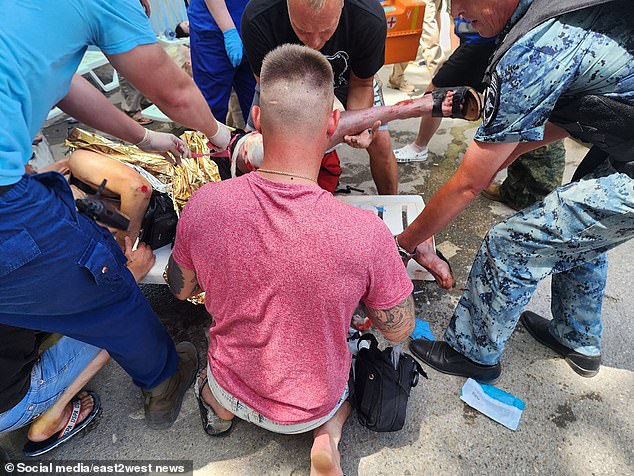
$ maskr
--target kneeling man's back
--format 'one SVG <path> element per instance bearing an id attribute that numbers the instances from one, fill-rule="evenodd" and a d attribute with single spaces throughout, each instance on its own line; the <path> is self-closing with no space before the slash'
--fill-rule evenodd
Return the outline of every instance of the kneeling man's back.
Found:
<path id="1" fill-rule="evenodd" d="M 285 424 L 308 422 L 327 415 L 337 405 L 347 384 L 351 359 L 346 340 L 351 317 L 360 300 L 373 309 L 390 309 L 407 299 L 413 288 L 398 254 L 391 234 L 383 222 L 371 212 L 343 204 L 313 183 L 333 123 L 336 128 L 337 114 L 332 112 L 332 89 L 328 83 L 320 102 L 311 96 L 313 78 L 303 79 L 268 77 L 263 67 L 261 110 L 255 111 L 256 124 L 263 132 L 265 157 L 261 171 L 238 178 L 205 186 L 193 195 L 180 218 L 173 259 L 183 270 L 194 270 L 197 282 L 206 293 L 206 307 L 214 319 L 210 329 L 209 366 L 216 381 L 223 389 L 267 418 Z M 281 128 L 282 119 L 295 133 L 288 138 L 288 127 Z M 307 102 L 298 102 L 298 98 L 284 98 L 305 94 Z M 324 116 L 315 125 L 313 116 Z M 288 124 L 290 113 L 294 122 Z"/>

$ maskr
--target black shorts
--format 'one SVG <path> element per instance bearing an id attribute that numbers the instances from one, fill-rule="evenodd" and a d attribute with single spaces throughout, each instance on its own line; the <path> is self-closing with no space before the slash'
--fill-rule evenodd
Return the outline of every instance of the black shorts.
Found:
<path id="1" fill-rule="evenodd" d="M 482 81 L 490 57 L 496 48 L 495 43 L 483 44 L 471 44 L 461 43 L 458 47 L 436 73 L 432 80 L 433 86 L 438 87 L 469 86 L 475 89 L 479 92 L 483 92 L 484 88 Z"/>

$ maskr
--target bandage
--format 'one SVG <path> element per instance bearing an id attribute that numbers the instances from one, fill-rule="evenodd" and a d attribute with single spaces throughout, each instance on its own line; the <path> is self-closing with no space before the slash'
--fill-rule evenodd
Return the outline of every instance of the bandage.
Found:
<path id="1" fill-rule="evenodd" d="M 216 133 L 211 137 L 209 139 L 212 144 L 220 150 L 223 150 L 227 148 L 230 142 L 231 138 L 231 133 L 229 128 L 225 125 L 221 123 L 216 120 L 218 128 Z"/>
<path id="2" fill-rule="evenodd" d="M 247 169 L 249 171 L 254 171 L 261 167 L 263 160 L 263 145 L 261 133 L 255 131 L 247 134 L 238 140 L 233 152 L 231 159 L 231 173 L 234 178 L 236 174 L 237 162 L 241 161 Z"/>

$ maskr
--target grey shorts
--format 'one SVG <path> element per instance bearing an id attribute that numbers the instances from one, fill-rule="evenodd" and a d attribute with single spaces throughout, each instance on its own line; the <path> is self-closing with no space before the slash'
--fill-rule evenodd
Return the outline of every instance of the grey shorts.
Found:
<path id="1" fill-rule="evenodd" d="M 233 396 L 221 387 L 215 379 L 208 363 L 207 372 L 208 385 L 216 400 L 226 409 L 236 416 L 244 420 L 254 424 L 272 432 L 284 434 L 299 434 L 314 430 L 329 421 L 335 414 L 341 405 L 347 400 L 349 392 L 347 384 L 341 397 L 333 409 L 326 415 L 320 418 L 307 422 L 295 424 L 284 424 L 273 421 L 263 416 L 253 409 Z"/>

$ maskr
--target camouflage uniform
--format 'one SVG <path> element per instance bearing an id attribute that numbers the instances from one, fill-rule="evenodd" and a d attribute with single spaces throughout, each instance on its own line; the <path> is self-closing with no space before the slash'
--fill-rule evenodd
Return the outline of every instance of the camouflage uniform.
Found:
<path id="1" fill-rule="evenodd" d="M 508 167 L 507 171 L 508 175 L 500 187 L 500 193 L 503 201 L 518 210 L 525 208 L 542 199 L 562 184 L 563 175 L 565 167 L 565 149 L 562 141 L 555 142 L 526 153 L 521 156 Z"/>
<path id="2" fill-rule="evenodd" d="M 474 361 L 489 365 L 497 363 L 524 307 L 528 302 L 539 281 L 552 274 L 552 314 L 551 333 L 565 346 L 586 355 L 600 354 L 601 324 L 601 306 L 607 271 L 606 251 L 634 237 L 634 179 L 617 171 L 607 162 L 602 166 L 578 181 L 557 189 L 540 201 L 492 228 L 485 239 L 475 259 L 466 287 L 446 333 L 446 340 L 454 349 Z M 546 21 L 526 34 L 508 50 L 496 68 L 498 87 L 494 102 L 489 101 L 485 120 L 474 139 L 484 142 L 541 141 L 545 124 L 559 99 L 586 94 L 603 95 L 634 106 L 634 29 L 631 23 L 634 12 L 633 2 L 619 2 L 617 9 L 614 5 L 592 7 Z M 521 0 L 511 22 L 515 22 L 528 8 L 531 0 Z"/>

